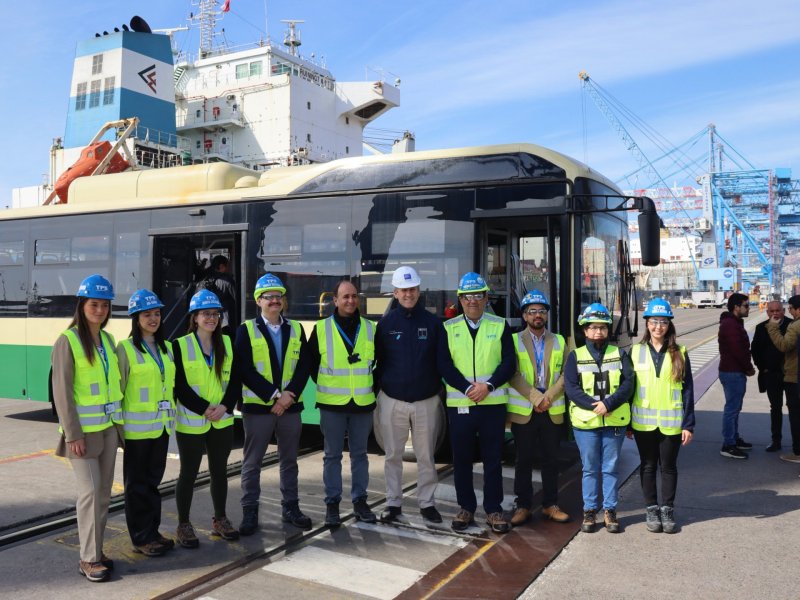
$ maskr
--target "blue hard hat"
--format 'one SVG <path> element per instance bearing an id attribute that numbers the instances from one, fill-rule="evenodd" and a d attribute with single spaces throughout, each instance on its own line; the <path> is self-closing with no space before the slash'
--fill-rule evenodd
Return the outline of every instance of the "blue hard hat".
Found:
<path id="1" fill-rule="evenodd" d="M 98 274 L 94 274 L 86 278 L 82 281 L 76 294 L 77 297 L 81 297 L 106 300 L 114 300 L 114 295 L 113 286 L 106 278 Z"/>
<path id="2" fill-rule="evenodd" d="M 485 280 L 478 274 L 474 272 L 467 272 L 460 280 L 457 292 L 459 294 L 485 292 L 490 290 Z"/>
<path id="3" fill-rule="evenodd" d="M 523 298 L 521 302 L 521 308 L 523 311 L 527 305 L 534 304 L 539 304 L 545 306 L 549 311 L 550 306 L 545 295 L 541 291 L 537 290 L 532 290 L 526 294 Z"/>
<path id="4" fill-rule="evenodd" d="M 592 303 L 584 309 L 578 319 L 578 324 L 581 326 L 591 323 L 599 323 L 611 325 L 613 321 L 610 313 L 606 307 L 599 303 Z"/>
<path id="5" fill-rule="evenodd" d="M 276 276 L 270 273 L 267 273 L 257 280 L 255 288 L 254 295 L 256 302 L 262 294 L 267 291 L 279 291 L 283 294 L 286 294 L 286 289 L 280 279 Z"/>
<path id="6" fill-rule="evenodd" d="M 193 295 L 190 301 L 189 312 L 192 313 L 206 309 L 221 309 L 223 308 L 217 295 L 206 289 L 202 289 Z"/>
<path id="7" fill-rule="evenodd" d="M 135 291 L 131 296 L 128 303 L 128 315 L 132 316 L 140 312 L 147 311 L 152 309 L 165 307 L 164 305 L 155 293 L 145 288 Z"/>
<path id="8" fill-rule="evenodd" d="M 674 317 L 670 304 L 665 300 L 657 297 L 649 302 L 644 313 L 643 314 L 644 318 L 655 317 L 663 317 L 671 319 Z"/>

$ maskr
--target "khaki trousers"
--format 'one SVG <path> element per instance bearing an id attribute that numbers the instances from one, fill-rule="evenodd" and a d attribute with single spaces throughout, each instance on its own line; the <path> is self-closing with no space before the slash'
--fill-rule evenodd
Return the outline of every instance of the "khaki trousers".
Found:
<path id="1" fill-rule="evenodd" d="M 107 520 L 118 444 L 118 435 L 115 427 L 110 427 L 103 431 L 103 449 L 97 458 L 78 458 L 70 459 L 71 465 L 76 477 L 78 493 L 76 507 L 80 548 L 80 560 L 87 562 L 100 562 L 103 549 L 103 538 Z"/>
<path id="2" fill-rule="evenodd" d="M 393 399 L 381 391 L 377 396 L 376 421 L 381 429 L 385 453 L 385 476 L 387 492 L 387 505 L 398 507 L 402 506 L 403 490 L 402 478 L 403 468 L 403 455 L 410 428 L 418 472 L 417 500 L 421 509 L 434 505 L 434 496 L 438 480 L 434 459 L 435 442 L 443 424 L 440 417 L 439 405 L 441 401 L 438 395 L 417 402 L 407 402 Z"/>

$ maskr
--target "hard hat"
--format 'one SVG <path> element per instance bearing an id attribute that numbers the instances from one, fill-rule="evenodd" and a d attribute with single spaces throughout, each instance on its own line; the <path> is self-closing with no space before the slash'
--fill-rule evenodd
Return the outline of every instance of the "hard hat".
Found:
<path id="1" fill-rule="evenodd" d="M 591 323 L 601 323 L 611 325 L 613 321 L 609 311 L 605 306 L 599 303 L 592 303 L 584 309 L 578 319 L 578 324 L 581 326 Z"/>
<path id="2" fill-rule="evenodd" d="M 131 316 L 140 312 L 147 311 L 152 309 L 165 307 L 164 305 L 155 294 L 155 293 L 147 289 L 141 289 L 134 292 L 131 296 L 128 303 L 128 315 Z"/>
<path id="3" fill-rule="evenodd" d="M 86 278 L 82 281 L 75 296 L 81 297 L 106 300 L 114 300 L 114 295 L 113 286 L 106 278 L 98 274 L 94 274 Z"/>
<path id="4" fill-rule="evenodd" d="M 282 294 L 286 294 L 286 289 L 283 285 L 282 281 L 276 276 L 270 273 L 267 273 L 260 278 L 259 278 L 256 284 L 254 295 L 255 300 L 257 301 L 261 295 L 267 291 L 278 291 Z"/>
<path id="5" fill-rule="evenodd" d="M 521 302 L 521 310 L 525 310 L 525 307 L 531 304 L 539 304 L 545 306 L 545 308 L 549 310 L 550 306 L 545 295 L 538 290 L 532 290 L 526 294 L 523 298 Z"/>
<path id="6" fill-rule="evenodd" d="M 478 274 L 474 272 L 467 272 L 460 280 L 457 292 L 459 295 L 469 293 L 489 292 L 489 288 L 485 280 Z"/>
<path id="7" fill-rule="evenodd" d="M 671 319 L 674 317 L 670 304 L 666 300 L 659 298 L 655 298 L 649 302 L 643 315 L 644 318 L 655 317 L 665 317 Z"/>
<path id="8" fill-rule="evenodd" d="M 401 266 L 394 271 L 392 278 L 392 287 L 400 289 L 406 289 L 420 286 L 421 281 L 417 273 L 414 268 L 407 266 Z"/>
<path id="9" fill-rule="evenodd" d="M 206 309 L 221 309 L 223 308 L 216 294 L 206 289 L 202 289 L 193 295 L 190 301 L 189 312 L 191 313 Z"/>

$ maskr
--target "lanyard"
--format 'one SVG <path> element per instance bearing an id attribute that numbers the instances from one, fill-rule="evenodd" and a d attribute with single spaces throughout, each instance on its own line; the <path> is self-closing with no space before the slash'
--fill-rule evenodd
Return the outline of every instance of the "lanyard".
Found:
<path id="1" fill-rule="evenodd" d="M 208 367 L 211 368 L 213 364 L 214 356 L 213 346 L 211 350 L 210 356 L 205 355 L 203 349 L 196 331 L 194 333 L 197 343 L 201 350 L 201 354 L 206 362 Z"/>
<path id="2" fill-rule="evenodd" d="M 163 360 L 159 351 L 153 352 L 148 343 L 143 340 L 143 344 L 148 354 L 151 356 L 158 366 L 161 374 L 161 379 L 163 384 L 165 377 L 165 370 Z"/>
<path id="3" fill-rule="evenodd" d="M 540 341 L 533 335 L 531 335 L 534 349 L 534 355 L 536 363 L 537 383 L 543 387 L 545 386 L 544 377 L 545 373 L 544 362 L 544 335 Z"/>
<path id="4" fill-rule="evenodd" d="M 96 346 L 97 351 L 103 365 L 105 380 L 108 388 L 109 380 L 109 360 L 106 354 L 105 348 L 102 343 L 102 332 L 101 334 L 101 342 L 99 346 Z"/>
<path id="5" fill-rule="evenodd" d="M 355 339 L 351 341 L 349 337 L 345 333 L 339 324 L 334 317 L 334 322 L 340 334 L 344 340 L 352 346 L 353 352 L 355 351 L 355 346 L 357 341 L 360 328 L 360 321 L 357 326 L 354 338 Z"/>

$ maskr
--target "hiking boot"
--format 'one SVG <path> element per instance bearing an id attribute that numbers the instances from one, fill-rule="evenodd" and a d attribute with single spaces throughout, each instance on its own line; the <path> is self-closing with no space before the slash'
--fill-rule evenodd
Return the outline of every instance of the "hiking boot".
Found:
<path id="1" fill-rule="evenodd" d="M 781 450 L 782 446 L 780 442 L 773 441 L 765 448 L 766 452 L 776 452 Z"/>
<path id="2" fill-rule="evenodd" d="M 171 538 L 166 537 L 159 532 L 158 535 L 158 541 L 163 545 L 170 549 L 174 548 L 175 544 L 175 540 Z"/>
<path id="3" fill-rule="evenodd" d="M 677 526 L 674 520 L 674 511 L 673 507 L 669 506 L 662 506 L 660 510 L 660 515 L 664 533 L 670 534 L 675 533 Z"/>
<path id="4" fill-rule="evenodd" d="M 402 508 L 395 506 L 387 506 L 386 510 L 381 513 L 380 518 L 381 522 L 386 523 L 398 523 L 402 514 Z"/>
<path id="5" fill-rule="evenodd" d="M 160 542 L 161 541 L 155 540 L 142 545 L 134 545 L 133 550 L 135 553 L 139 553 L 149 557 L 153 557 L 162 556 L 169 549 Z"/>
<path id="6" fill-rule="evenodd" d="M 282 522 L 291 524 L 294 526 L 304 530 L 310 530 L 312 527 L 312 520 L 300 510 L 298 501 L 285 503 L 282 508 Z"/>
<path id="7" fill-rule="evenodd" d="M 604 522 L 606 530 L 610 533 L 619 533 L 620 529 L 615 510 L 604 510 Z"/>
<path id="8" fill-rule="evenodd" d="M 720 451 L 720 455 L 728 458 L 737 459 L 747 459 L 748 455 L 744 452 L 739 449 L 735 446 L 723 446 Z"/>
<path id="9" fill-rule="evenodd" d="M 792 463 L 800 463 L 800 455 L 793 453 L 791 454 L 781 455 L 780 458 L 781 460 Z"/>
<path id="10" fill-rule="evenodd" d="M 736 440 L 735 445 L 737 449 L 742 450 L 750 450 L 754 447 L 753 446 L 752 444 L 747 442 L 740 437 L 737 437 Z"/>
<path id="11" fill-rule="evenodd" d="M 434 505 L 426 507 L 420 509 L 420 513 L 424 520 L 434 523 L 439 524 L 443 522 L 443 518 Z"/>
<path id="12" fill-rule="evenodd" d="M 254 534 L 258 529 L 258 505 L 242 506 L 243 517 L 239 527 L 240 536 L 248 536 Z"/>
<path id="13" fill-rule="evenodd" d="M 191 523 L 189 522 L 185 522 L 179 524 L 176 530 L 177 541 L 179 545 L 185 548 L 193 549 L 199 547 L 199 540 Z"/>
<path id="14" fill-rule="evenodd" d="M 339 527 L 341 524 L 339 509 L 339 503 L 332 503 L 326 505 L 326 512 L 324 524 L 328 527 Z"/>
<path id="15" fill-rule="evenodd" d="M 515 527 L 520 526 L 528 522 L 531 518 L 531 513 L 530 509 L 521 507 L 517 507 L 514 511 L 511 520 L 511 525 Z"/>
<path id="16" fill-rule="evenodd" d="M 354 502 L 353 505 L 353 509 L 354 515 L 357 521 L 361 521 L 367 523 L 377 523 L 377 517 L 374 512 L 372 512 L 367 503 L 366 500 L 361 499 Z"/>
<path id="17" fill-rule="evenodd" d="M 585 510 L 583 516 L 583 520 L 581 526 L 581 531 L 585 533 L 591 533 L 595 531 L 596 519 L 596 510 L 592 509 L 593 510 Z"/>
<path id="18" fill-rule="evenodd" d="M 451 528 L 455 531 L 465 531 L 470 525 L 475 524 L 474 519 L 474 513 L 461 508 L 454 518 L 451 524 Z"/>
<path id="19" fill-rule="evenodd" d="M 101 582 L 107 580 L 110 574 L 109 570 L 100 562 L 95 562 L 79 561 L 79 572 L 90 581 L 95 582 Z"/>
<path id="20" fill-rule="evenodd" d="M 101 553 L 101 558 L 100 562 L 104 567 L 110 571 L 114 569 L 114 561 L 106 556 L 104 553 Z"/>
<path id="21" fill-rule="evenodd" d="M 486 516 L 486 522 L 494 533 L 506 533 L 511 530 L 511 525 L 508 520 L 505 519 L 502 512 L 494 512 L 496 513 L 491 513 Z"/>
<path id="22" fill-rule="evenodd" d="M 658 505 L 646 506 L 646 527 L 649 532 L 658 533 L 662 531 L 661 513 Z"/>
<path id="23" fill-rule="evenodd" d="M 563 511 L 557 505 L 553 505 L 548 507 L 543 507 L 542 512 L 545 517 L 556 522 L 563 523 L 569 522 L 570 518 L 568 514 Z"/>
<path id="24" fill-rule="evenodd" d="M 218 518 L 214 517 L 212 519 L 212 534 L 223 538 L 224 540 L 231 541 L 239 539 L 240 535 L 239 531 L 234 528 L 229 520 L 226 516 Z"/>

